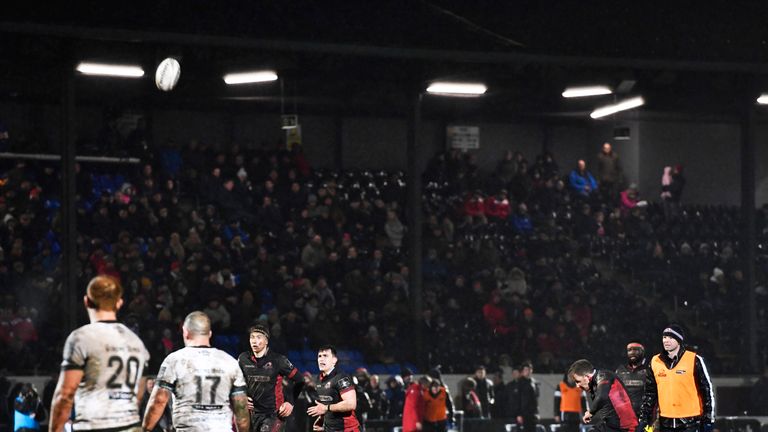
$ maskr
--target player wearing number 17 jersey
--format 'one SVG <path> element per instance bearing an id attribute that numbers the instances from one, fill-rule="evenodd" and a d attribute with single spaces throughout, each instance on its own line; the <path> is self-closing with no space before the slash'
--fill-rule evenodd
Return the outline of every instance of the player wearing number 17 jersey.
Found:
<path id="1" fill-rule="evenodd" d="M 122 305 L 122 288 L 117 280 L 107 276 L 97 276 L 89 283 L 84 301 L 91 323 L 73 331 L 66 340 L 63 356 L 62 369 L 53 398 L 49 431 L 60 432 L 68 420 L 74 404 L 75 415 L 73 429 L 79 431 L 140 431 L 139 409 L 140 399 L 144 392 L 145 381 L 142 375 L 150 355 L 139 338 L 129 329 L 116 321 L 116 312 Z"/>
<path id="2" fill-rule="evenodd" d="M 182 328 L 185 347 L 171 354 L 163 361 L 156 379 L 156 385 L 149 399 L 143 423 L 144 430 L 152 430 L 162 415 L 168 400 L 173 396 L 172 422 L 176 431 L 202 432 L 213 431 L 230 431 L 233 423 L 233 414 L 238 432 L 247 432 L 250 424 L 247 406 L 246 383 L 237 361 L 228 354 L 223 351 L 210 347 L 211 327 L 210 319 L 205 313 L 197 311 L 189 314 L 186 318 Z"/>

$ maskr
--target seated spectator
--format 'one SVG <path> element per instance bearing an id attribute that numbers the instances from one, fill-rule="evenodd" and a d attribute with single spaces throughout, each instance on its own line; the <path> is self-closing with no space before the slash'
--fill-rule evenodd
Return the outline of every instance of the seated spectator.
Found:
<path id="1" fill-rule="evenodd" d="M 511 220 L 512 225 L 517 233 L 526 235 L 533 233 L 533 225 L 531 219 L 529 215 L 527 206 L 522 202 L 518 207 L 516 212 L 512 215 Z"/>
<path id="2" fill-rule="evenodd" d="M 495 196 L 489 197 L 485 203 L 485 214 L 492 220 L 505 220 L 509 217 L 510 211 L 510 203 L 508 199 L 506 190 L 502 190 Z"/>
<path id="3" fill-rule="evenodd" d="M 469 223 L 477 223 L 484 224 L 488 221 L 485 216 L 485 201 L 482 193 L 479 189 L 468 195 L 464 202 L 464 213 L 466 216 Z"/>
<path id="4" fill-rule="evenodd" d="M 598 187 L 596 180 L 586 168 L 586 162 L 583 160 L 578 160 L 577 167 L 573 170 L 571 172 L 569 176 L 569 184 L 571 189 L 575 192 L 577 196 L 584 197 L 589 197 L 592 193 L 597 191 Z"/>
<path id="5" fill-rule="evenodd" d="M 321 235 L 315 235 L 310 242 L 302 249 L 301 260 L 302 265 L 309 270 L 312 271 L 322 266 L 325 262 L 327 257 L 325 249 L 323 246 Z"/>
<path id="6" fill-rule="evenodd" d="M 647 206 L 647 202 L 639 200 L 639 192 L 636 184 L 633 183 L 628 186 L 628 188 L 620 193 L 620 201 L 622 213 L 623 215 L 629 214 L 630 211 L 636 207 L 642 207 Z"/>
<path id="7" fill-rule="evenodd" d="M 215 298 L 211 298 L 207 303 L 207 305 L 203 310 L 209 317 L 211 321 L 211 325 L 215 332 L 229 329 L 230 325 L 230 314 L 219 299 Z"/>
<path id="8" fill-rule="evenodd" d="M 483 306 L 483 315 L 486 323 L 492 331 L 494 335 L 505 336 L 512 331 L 512 327 L 510 327 L 507 319 L 506 312 L 501 304 L 501 291 L 496 290 L 491 293 L 490 301 Z"/>
<path id="9" fill-rule="evenodd" d="M 405 228 L 398 218 L 397 213 L 393 210 L 387 210 L 387 219 L 384 230 L 389 240 L 391 247 L 398 249 L 402 247 L 403 239 L 405 235 Z"/>

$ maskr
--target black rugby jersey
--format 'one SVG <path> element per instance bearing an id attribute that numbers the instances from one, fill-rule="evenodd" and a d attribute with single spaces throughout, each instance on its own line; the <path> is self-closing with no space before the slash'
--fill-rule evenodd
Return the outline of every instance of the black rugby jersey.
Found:
<path id="1" fill-rule="evenodd" d="M 327 375 L 321 373 L 319 377 L 319 382 L 316 388 L 318 396 L 318 403 L 326 405 L 338 403 L 342 400 L 341 394 L 355 390 L 355 386 L 351 377 L 346 373 L 335 368 Z M 323 417 L 324 432 L 358 431 L 360 426 L 355 414 L 355 410 L 345 412 L 328 412 Z"/>
<path id="2" fill-rule="evenodd" d="M 284 356 L 269 350 L 262 358 L 256 358 L 251 351 L 241 353 L 237 361 L 244 374 L 247 385 L 247 395 L 252 399 L 254 408 L 252 415 L 271 415 L 276 413 L 284 401 L 294 404 L 293 392 L 288 392 L 287 396 L 283 391 L 283 380 L 288 378 L 295 386 L 302 383 L 302 378 L 295 366 Z"/>

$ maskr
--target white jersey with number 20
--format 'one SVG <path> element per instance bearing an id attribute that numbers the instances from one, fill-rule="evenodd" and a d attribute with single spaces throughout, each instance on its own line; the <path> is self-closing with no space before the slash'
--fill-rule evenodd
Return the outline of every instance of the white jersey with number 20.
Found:
<path id="1" fill-rule="evenodd" d="M 149 354 L 139 337 L 123 324 L 113 321 L 102 321 L 89 324 L 77 329 L 70 334 L 66 341 L 63 354 L 62 370 L 83 370 L 84 376 L 76 392 L 74 408 L 75 413 L 74 430 L 93 430 L 121 428 L 140 424 L 137 395 L 140 379 L 149 359 Z"/>

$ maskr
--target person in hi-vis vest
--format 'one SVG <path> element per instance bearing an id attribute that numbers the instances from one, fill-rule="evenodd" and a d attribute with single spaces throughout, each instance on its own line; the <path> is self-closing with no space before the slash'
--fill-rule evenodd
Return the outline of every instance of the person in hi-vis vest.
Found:
<path id="1" fill-rule="evenodd" d="M 680 326 L 672 324 L 663 329 L 662 338 L 664 352 L 653 357 L 646 377 L 645 392 L 640 412 L 638 431 L 644 430 L 649 424 L 654 409 L 658 403 L 659 426 L 662 432 L 713 432 L 715 417 L 715 402 L 714 391 L 708 369 L 702 357 L 684 347 L 685 333 Z"/>
<path id="2" fill-rule="evenodd" d="M 586 398 L 583 390 L 577 386 L 575 382 L 568 377 L 566 373 L 556 389 L 554 393 L 554 416 L 555 422 L 561 425 L 560 432 L 578 432 L 581 421 L 582 414 L 586 409 Z"/>

